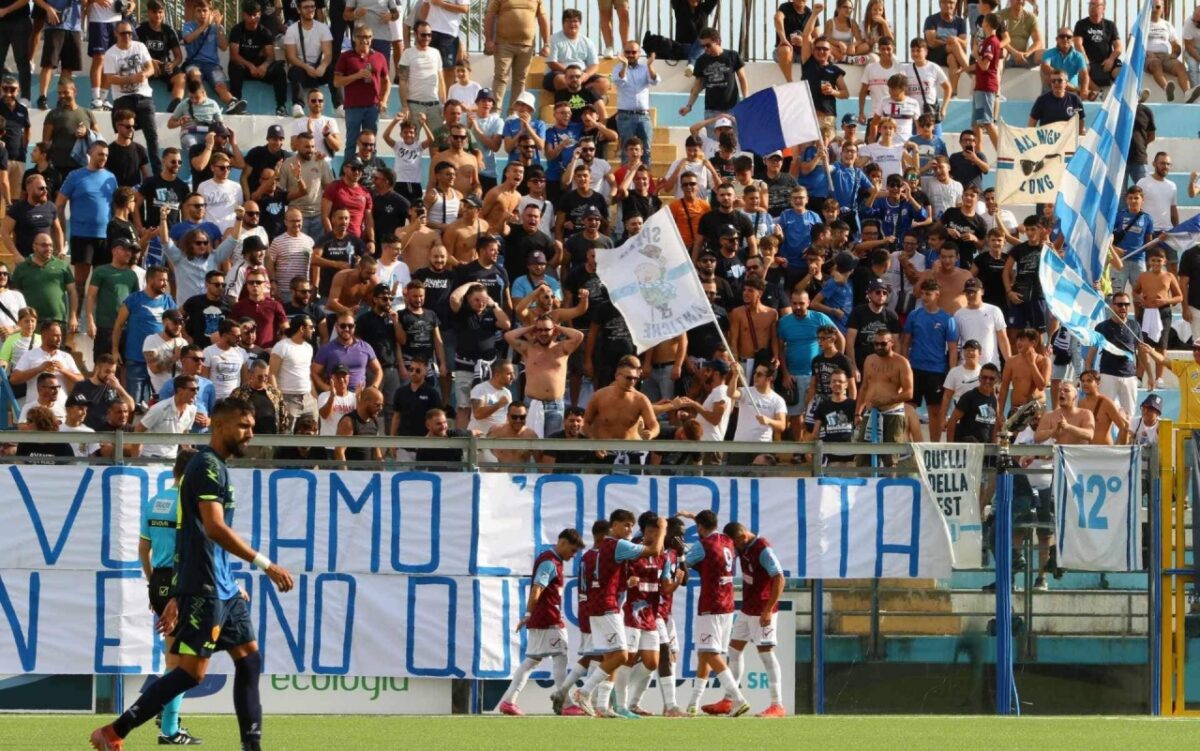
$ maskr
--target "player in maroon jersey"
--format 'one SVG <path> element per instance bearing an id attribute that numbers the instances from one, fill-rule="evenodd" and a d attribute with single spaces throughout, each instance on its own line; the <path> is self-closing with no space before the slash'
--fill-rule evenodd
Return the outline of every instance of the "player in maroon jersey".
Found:
<path id="1" fill-rule="evenodd" d="M 658 616 L 663 569 L 665 564 L 665 551 L 656 556 L 638 559 L 627 564 L 627 594 L 623 608 L 628 650 L 628 681 L 624 691 L 618 672 L 616 712 L 624 718 L 631 714 L 650 717 L 651 713 L 639 708 L 640 701 L 658 667 L 660 639 Z M 643 542 L 651 527 L 656 526 L 658 515 L 648 510 L 639 516 L 638 525 L 641 531 L 638 541 Z"/>
<path id="2" fill-rule="evenodd" d="M 612 693 L 614 674 L 627 660 L 625 628 L 620 606 L 620 596 L 627 583 L 625 564 L 642 558 L 652 558 L 662 553 L 666 524 L 666 518 L 658 518 L 654 526 L 647 531 L 644 543 L 639 545 L 629 541 L 636 521 L 633 513 L 624 509 L 617 509 L 610 514 L 610 533 L 599 547 L 599 553 L 593 582 L 589 589 L 589 609 L 593 648 L 603 656 L 600 670 L 590 676 L 581 688 L 572 693 L 573 702 L 589 715 L 614 716 L 607 706 Z M 594 710 L 591 696 L 593 691 L 597 692 Z"/>
<path id="3" fill-rule="evenodd" d="M 734 603 L 733 570 L 736 555 L 733 542 L 718 530 L 716 514 L 709 509 L 695 514 L 680 511 L 677 516 L 693 519 L 698 529 L 699 541 L 688 550 L 685 559 L 687 567 L 695 570 L 700 579 L 697 615 L 694 625 L 694 639 L 698 655 L 698 667 L 687 709 L 688 714 L 698 714 L 700 702 L 710 674 L 715 674 L 725 694 L 724 701 L 704 707 L 710 713 L 724 713 L 734 717 L 743 715 L 750 709 L 724 659 L 731 635 Z"/>
<path id="4" fill-rule="evenodd" d="M 599 519 L 592 524 L 593 546 L 582 555 L 578 576 L 577 607 L 578 624 L 581 635 L 580 654 L 578 662 L 552 696 L 551 700 L 556 713 L 565 716 L 582 716 L 586 713 L 573 703 L 563 705 L 570 701 L 570 691 L 578 681 L 599 669 L 599 658 L 592 645 L 588 597 L 589 589 L 598 554 L 598 549 L 611 528 L 607 519 Z"/>
<path id="5" fill-rule="evenodd" d="M 681 586 L 686 585 L 688 576 L 686 567 L 681 565 L 686 550 L 683 543 L 684 525 L 679 518 L 673 517 L 668 520 L 663 556 L 664 560 L 660 590 L 660 601 L 657 622 L 660 646 L 658 681 L 666 717 L 683 717 L 688 715 L 677 704 L 675 679 L 673 667 L 678 651 L 678 641 L 673 609 L 674 592 Z"/>
<path id="6" fill-rule="evenodd" d="M 782 702 L 782 670 L 773 649 L 777 643 L 777 622 L 778 603 L 785 587 L 785 579 L 782 567 L 771 545 L 765 538 L 757 536 L 740 523 L 732 522 L 725 525 L 723 533 L 732 540 L 738 555 L 742 577 L 742 605 L 740 614 L 736 617 L 730 642 L 729 665 L 735 679 L 740 681 L 743 671 L 743 651 L 748 643 L 754 643 L 768 676 L 771 703 L 758 717 L 782 717 L 787 714 Z"/>
<path id="7" fill-rule="evenodd" d="M 564 681 L 567 670 L 567 635 L 565 621 L 562 614 L 563 562 L 571 559 L 585 546 L 578 531 L 570 527 L 560 532 L 555 548 L 542 551 L 535 560 L 525 616 L 517 625 L 516 630 L 527 628 L 526 657 L 516 670 L 509 686 L 498 705 L 499 712 L 517 717 L 524 714 L 516 702 L 530 675 L 545 657 L 551 657 L 553 675 L 556 683 Z"/>

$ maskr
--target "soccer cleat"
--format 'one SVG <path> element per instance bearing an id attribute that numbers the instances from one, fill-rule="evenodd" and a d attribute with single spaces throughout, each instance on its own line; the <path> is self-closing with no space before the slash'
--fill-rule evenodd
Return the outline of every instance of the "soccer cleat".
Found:
<path id="1" fill-rule="evenodd" d="M 97 751 L 123 751 L 123 740 L 117 736 L 111 725 L 106 725 L 93 731 L 90 737 L 90 743 L 93 749 Z"/>
<path id="2" fill-rule="evenodd" d="M 701 711 L 695 706 L 689 705 L 685 711 L 685 715 L 689 717 L 698 717 Z"/>
<path id="3" fill-rule="evenodd" d="M 654 715 L 652 713 L 636 705 L 631 707 L 629 711 L 636 715 L 640 717 L 649 717 Z"/>
<path id="4" fill-rule="evenodd" d="M 571 695 L 572 700 L 576 706 L 588 716 L 596 716 L 596 710 L 593 708 L 590 696 L 581 689 L 575 689 Z"/>
<path id="5" fill-rule="evenodd" d="M 703 705 L 701 709 L 705 714 L 716 715 L 728 714 L 733 708 L 733 702 L 730 698 L 725 698 L 720 701 L 712 704 Z"/>
<path id="6" fill-rule="evenodd" d="M 552 711 L 557 715 L 563 715 L 563 707 L 565 700 L 565 692 L 555 691 L 551 696 Z"/>
<path id="7" fill-rule="evenodd" d="M 690 717 L 692 715 L 676 706 L 672 706 L 664 710 L 663 716 L 669 718 L 677 718 Z"/>
<path id="8" fill-rule="evenodd" d="M 181 727 L 177 733 L 172 736 L 168 736 L 160 734 L 158 738 L 158 745 L 202 745 L 204 741 L 193 736 L 185 729 Z"/>
<path id="9" fill-rule="evenodd" d="M 563 716 L 579 717 L 582 716 L 589 716 L 583 709 L 576 705 L 571 705 L 563 708 L 561 714 Z"/>
<path id="10" fill-rule="evenodd" d="M 302 118 L 304 115 L 304 110 L 301 104 L 294 104 L 292 108 L 292 118 Z"/>
<path id="11" fill-rule="evenodd" d="M 772 703 L 768 708 L 756 715 L 757 717 L 764 718 L 778 718 L 786 716 L 786 709 L 780 704 L 776 703 Z"/>
<path id="12" fill-rule="evenodd" d="M 741 704 L 731 709 L 726 715 L 730 717 L 739 717 L 750 711 L 751 707 L 748 702 L 743 701 Z"/>
<path id="13" fill-rule="evenodd" d="M 640 716 L 629 709 L 624 707 L 620 707 L 615 710 L 614 715 L 622 719 L 641 719 Z"/>
<path id="14" fill-rule="evenodd" d="M 525 713 L 513 702 L 503 701 L 498 706 L 498 711 L 503 714 L 511 716 L 524 716 Z"/>
<path id="15" fill-rule="evenodd" d="M 602 719 L 616 719 L 620 718 L 618 714 L 608 709 L 597 709 L 596 712 L 595 717 Z"/>

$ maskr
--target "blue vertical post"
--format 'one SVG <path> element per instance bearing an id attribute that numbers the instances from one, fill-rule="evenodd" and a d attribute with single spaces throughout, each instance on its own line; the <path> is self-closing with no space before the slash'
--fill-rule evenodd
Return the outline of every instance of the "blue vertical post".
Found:
<path id="1" fill-rule="evenodd" d="M 995 611 L 996 643 L 995 667 L 996 673 L 996 714 L 1001 715 L 1010 715 L 1012 706 L 1013 686 L 1012 598 L 1012 509 L 1013 480 L 1005 464 L 1007 457 L 1002 455 L 999 463 L 994 508 L 996 595 Z"/>
<path id="2" fill-rule="evenodd" d="M 811 589 L 812 602 L 811 607 L 812 633 L 811 642 L 813 681 L 812 707 L 814 715 L 823 715 L 825 711 L 825 672 L 823 612 L 823 581 L 819 579 L 813 579 Z"/>

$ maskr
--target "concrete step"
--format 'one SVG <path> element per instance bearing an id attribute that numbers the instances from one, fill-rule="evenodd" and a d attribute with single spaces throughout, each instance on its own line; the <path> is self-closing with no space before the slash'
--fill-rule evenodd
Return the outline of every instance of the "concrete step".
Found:
<path id="1" fill-rule="evenodd" d="M 881 614 L 879 627 L 880 633 L 886 635 L 936 635 L 953 636 L 962 633 L 963 629 L 962 617 L 954 615 L 901 614 Z M 832 635 L 857 635 L 862 636 L 871 634 L 871 615 L 847 615 L 834 613 L 829 616 L 827 631 Z"/>
<path id="2" fill-rule="evenodd" d="M 879 593 L 879 610 L 884 613 L 954 613 L 954 608 L 950 590 L 922 589 L 881 589 Z M 855 589 L 851 590 L 834 590 L 829 593 L 829 609 L 831 613 L 860 612 L 869 612 L 871 608 L 872 594 L 871 589 Z"/>

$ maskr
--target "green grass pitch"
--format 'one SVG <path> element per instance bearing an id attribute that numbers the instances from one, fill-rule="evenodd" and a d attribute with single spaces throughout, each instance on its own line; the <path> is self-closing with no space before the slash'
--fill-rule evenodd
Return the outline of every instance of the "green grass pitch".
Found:
<path id="1" fill-rule="evenodd" d="M 380 751 L 433 749 L 437 751 L 571 749 L 734 749 L 738 751 L 815 749 L 908 751 L 1031 750 L 1071 751 L 1195 749 L 1200 725 L 1197 721 L 1099 717 L 1039 718 L 876 716 L 797 717 L 775 720 L 709 718 L 626 721 L 544 717 L 510 718 L 498 717 L 267 716 L 263 746 L 271 751 Z M 105 717 L 73 715 L 0 715 L 0 750 L 88 749 L 87 736 Z M 188 716 L 185 725 L 206 742 L 202 749 L 236 751 L 239 747 L 234 717 Z M 124 747 L 132 751 L 159 749 L 153 724 L 136 730 Z"/>

